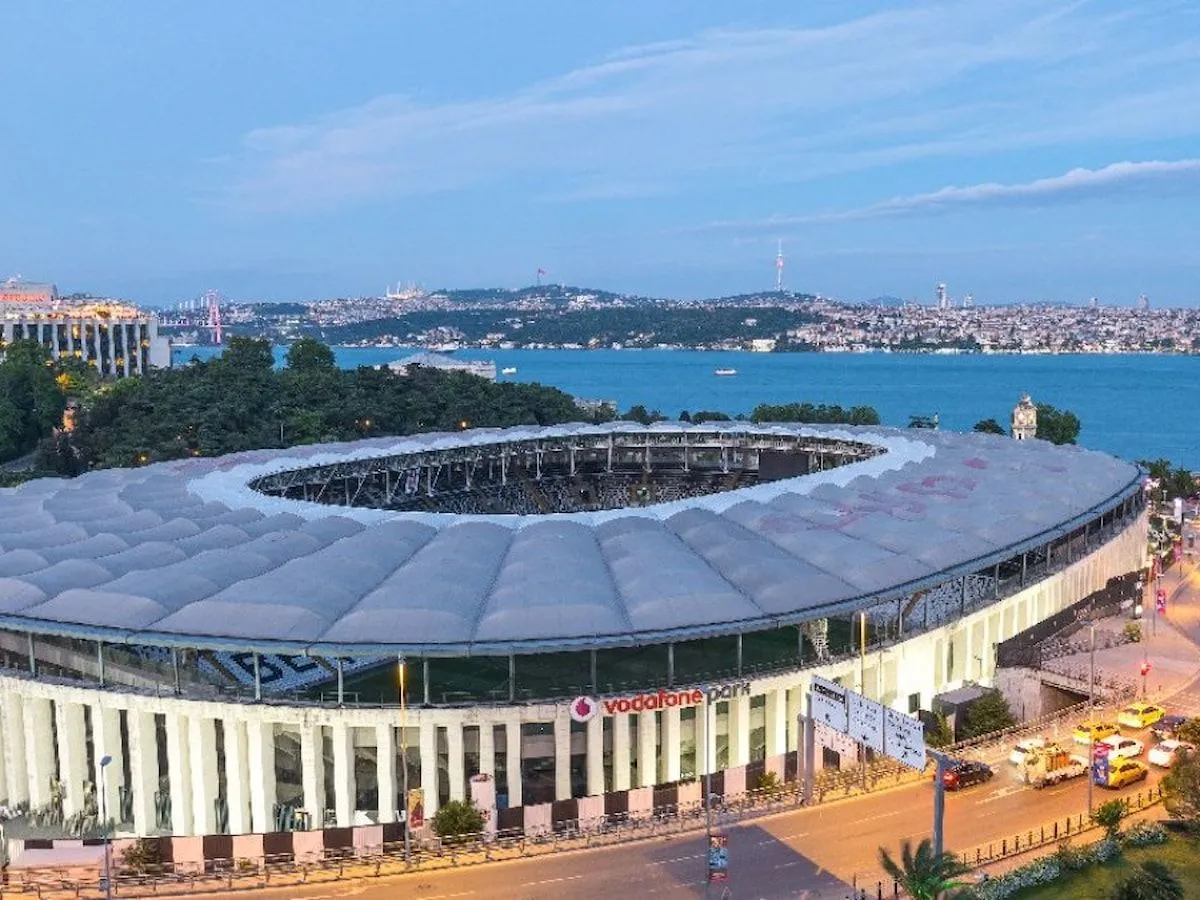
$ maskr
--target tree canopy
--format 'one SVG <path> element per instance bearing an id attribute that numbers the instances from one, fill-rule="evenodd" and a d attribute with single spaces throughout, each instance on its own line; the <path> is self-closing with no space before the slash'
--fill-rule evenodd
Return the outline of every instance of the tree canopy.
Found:
<path id="1" fill-rule="evenodd" d="M 30 340 L 14 341 L 5 348 L 3 361 L 0 365 L 0 461 L 8 460 L 30 451 L 61 422 L 66 397 L 56 378 L 56 372 L 49 354 L 40 343 Z"/>
<path id="2" fill-rule="evenodd" d="M 1061 410 L 1050 404 L 1039 403 L 1036 407 L 1037 411 L 1037 428 L 1036 437 L 1057 444 L 1075 444 L 1081 430 L 1081 423 L 1077 416 L 1068 410 Z"/>
<path id="3" fill-rule="evenodd" d="M 855 406 L 847 409 L 839 405 L 800 403 L 793 403 L 779 405 L 758 404 L 751 413 L 750 420 L 756 423 L 767 422 L 791 422 L 811 424 L 879 425 L 881 421 L 878 412 L 870 406 Z"/>
<path id="4" fill-rule="evenodd" d="M 973 427 L 973 432 L 1002 435 L 1006 435 L 1008 432 L 1002 425 L 993 418 L 989 418 L 977 421 Z"/>
<path id="5" fill-rule="evenodd" d="M 452 800 L 438 808 L 433 820 L 433 831 L 444 840 L 477 835 L 483 831 L 485 822 L 483 812 L 469 800 Z"/>
<path id="6" fill-rule="evenodd" d="M 910 897 L 916 900 L 935 900 L 965 896 L 962 876 L 970 872 L 970 867 L 966 865 L 952 852 L 945 852 L 940 855 L 935 855 L 931 839 L 925 837 L 914 849 L 910 841 L 904 840 L 901 846 L 901 857 L 898 862 L 883 848 L 879 848 L 880 863 L 886 873 L 896 881 Z"/>
<path id="7" fill-rule="evenodd" d="M 1158 482 L 1160 490 L 1166 491 L 1166 499 L 1172 499 L 1176 497 L 1190 497 L 1196 494 L 1197 490 L 1196 482 L 1192 472 L 1184 467 L 1176 467 L 1168 460 L 1163 458 L 1152 460 L 1138 460 L 1138 464 L 1147 470 L 1148 475 Z"/>
<path id="8" fill-rule="evenodd" d="M 968 707 L 960 737 L 968 739 L 996 732 L 1014 726 L 1016 721 L 1008 702 L 999 691 L 993 690 L 987 692 Z"/>
<path id="9" fill-rule="evenodd" d="M 423 431 L 552 424 L 589 418 L 567 393 L 537 384 L 495 383 L 469 374 L 417 367 L 406 375 L 365 367 L 350 372 L 326 366 L 328 349 L 313 340 L 291 354 L 288 368 L 276 370 L 269 342 L 235 336 L 220 358 L 113 382 L 96 392 L 79 417 L 70 439 L 73 452 L 85 468 L 138 465 L 161 460 L 327 441 L 350 440 L 370 435 L 407 434 Z M 58 453 L 42 462 L 55 467 Z"/>

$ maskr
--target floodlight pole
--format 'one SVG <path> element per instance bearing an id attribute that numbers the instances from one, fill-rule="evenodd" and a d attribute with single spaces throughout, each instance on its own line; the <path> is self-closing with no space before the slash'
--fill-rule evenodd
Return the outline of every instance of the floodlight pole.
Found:
<path id="1" fill-rule="evenodd" d="M 112 761 L 112 756 L 106 754 L 99 760 L 100 772 L 100 814 L 103 832 L 103 848 L 104 852 L 103 867 L 104 893 L 106 900 L 111 900 L 112 896 L 111 875 L 111 844 L 107 805 L 107 784 L 106 769 Z"/>
<path id="2" fill-rule="evenodd" d="M 1095 731 L 1094 727 L 1095 703 L 1095 652 L 1096 648 L 1095 639 L 1095 621 L 1088 621 L 1090 632 L 1090 656 L 1088 693 L 1089 711 L 1088 723 L 1089 727 L 1089 753 L 1087 763 L 1087 805 L 1089 818 L 1093 811 L 1093 784 L 1095 780 L 1093 768 L 1095 757 Z"/>
<path id="3" fill-rule="evenodd" d="M 948 760 L 946 755 L 938 751 L 926 750 L 934 757 L 936 764 L 934 784 L 933 823 L 933 849 L 935 858 L 940 858 L 944 850 L 944 832 L 945 790 L 944 777 Z"/>
<path id="4" fill-rule="evenodd" d="M 704 708 L 705 723 L 704 734 L 705 748 L 704 752 L 705 766 L 705 827 L 706 839 L 702 857 L 704 861 L 704 874 L 705 896 L 710 896 L 711 873 L 709 863 L 709 854 L 712 844 L 712 768 L 711 749 L 715 740 L 715 736 L 710 730 L 716 725 L 710 714 L 711 707 L 706 690 Z"/>

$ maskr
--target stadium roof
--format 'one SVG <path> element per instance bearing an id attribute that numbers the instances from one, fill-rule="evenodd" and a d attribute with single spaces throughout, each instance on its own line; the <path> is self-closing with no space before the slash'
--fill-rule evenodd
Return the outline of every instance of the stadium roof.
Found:
<path id="1" fill-rule="evenodd" d="M 44 479 L 0 492 L 0 627 L 128 642 L 321 653 L 483 653 L 611 646 L 756 630 L 855 609 L 986 567 L 1063 534 L 1133 494 L 1141 482 L 1137 467 L 1101 453 L 995 436 L 912 430 L 729 423 L 636 425 L 623 423 L 442 433 L 255 452 L 93 472 L 73 480 Z M 535 516 L 471 516 L 330 506 L 262 495 L 247 486 L 263 474 L 357 459 L 519 440 L 647 431 L 654 433 L 803 434 L 871 443 L 887 451 L 863 461 L 801 477 L 645 508 Z"/>

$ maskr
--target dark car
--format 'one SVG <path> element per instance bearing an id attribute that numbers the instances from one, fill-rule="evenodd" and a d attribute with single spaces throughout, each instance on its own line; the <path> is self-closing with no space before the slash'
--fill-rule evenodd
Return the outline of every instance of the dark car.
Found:
<path id="1" fill-rule="evenodd" d="M 1176 715 L 1166 715 L 1156 723 L 1152 729 L 1152 733 L 1158 741 L 1168 740 L 1176 738 L 1176 734 L 1178 727 L 1188 720 L 1188 716 Z"/>
<path id="2" fill-rule="evenodd" d="M 976 784 L 983 783 L 991 779 L 994 773 L 991 767 L 982 762 L 965 760 L 956 762 L 945 769 L 943 777 L 944 786 L 948 790 L 956 790 Z"/>

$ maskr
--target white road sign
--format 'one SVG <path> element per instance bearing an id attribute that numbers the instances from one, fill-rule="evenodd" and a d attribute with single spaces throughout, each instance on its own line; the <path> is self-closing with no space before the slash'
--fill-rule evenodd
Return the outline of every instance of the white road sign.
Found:
<path id="1" fill-rule="evenodd" d="M 810 691 L 812 703 L 812 715 L 814 720 L 823 723 L 835 731 L 847 733 L 848 727 L 847 694 L 846 689 L 836 683 L 817 676 L 813 676 Z"/>
<path id="2" fill-rule="evenodd" d="M 924 726 L 921 720 L 887 707 L 885 711 L 885 740 L 884 753 L 904 764 L 916 769 L 923 769 L 926 763 L 926 752 L 923 731 Z"/>
<path id="3" fill-rule="evenodd" d="M 848 724 L 847 733 L 850 737 L 879 752 L 884 753 L 884 708 L 878 703 L 853 692 L 846 692 L 848 712 Z"/>

